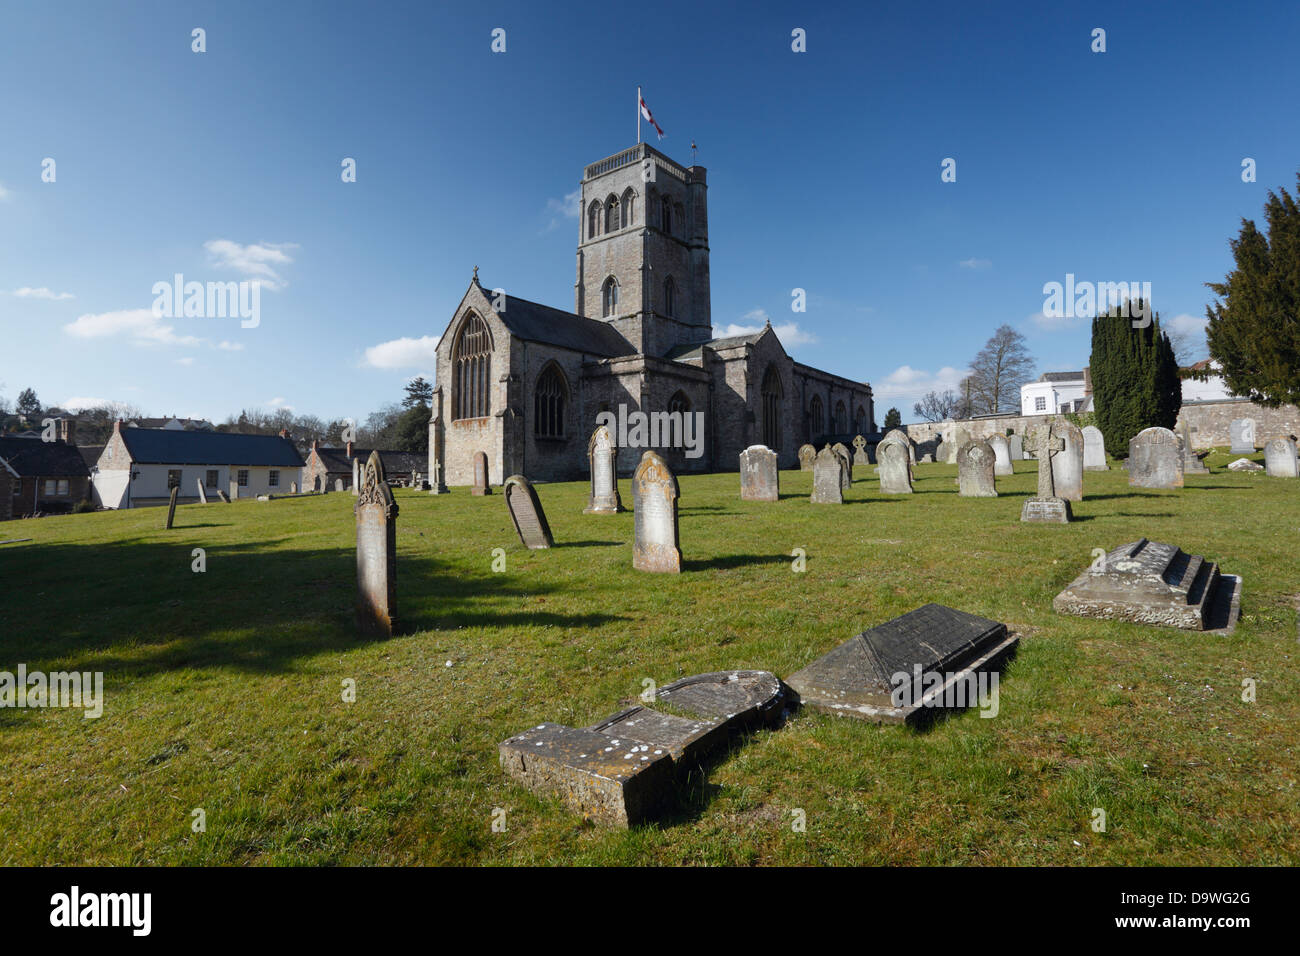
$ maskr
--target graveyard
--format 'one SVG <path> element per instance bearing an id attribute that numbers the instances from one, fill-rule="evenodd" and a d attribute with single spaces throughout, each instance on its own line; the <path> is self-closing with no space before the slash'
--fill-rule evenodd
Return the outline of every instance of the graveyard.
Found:
<path id="1" fill-rule="evenodd" d="M 884 494 L 874 466 L 859 465 L 842 485 L 839 453 L 827 455 L 830 480 L 814 494 L 814 471 L 781 470 L 778 487 L 743 499 L 737 472 L 676 476 L 680 553 L 669 567 L 634 568 L 638 494 L 629 475 L 600 502 L 587 481 L 430 493 L 395 487 L 393 634 L 358 632 L 358 498 L 336 493 L 161 509 L 129 510 L 6 522 L 0 576 L 26 583 L 0 610 L 0 650 L 34 670 L 104 671 L 105 713 L 92 721 L 69 709 L 0 709 L 3 862 L 106 865 L 409 864 L 990 864 L 1294 864 L 1300 860 L 1300 761 L 1290 729 L 1300 717 L 1295 546 L 1300 520 L 1295 480 L 1226 469 L 1239 455 L 1219 447 L 1176 489 L 1134 487 L 1119 462 L 1086 474 L 1067 523 L 1021 521 L 1022 508 L 1042 490 L 1036 461 L 1016 460 L 996 478 L 996 497 L 958 481 L 956 464 L 915 463 L 910 493 Z M 637 706 L 647 679 L 662 687 L 690 675 L 750 670 L 793 676 L 861 633 L 931 603 L 1004 624 L 1016 647 L 1003 666 L 996 717 L 969 708 L 922 727 L 848 719 L 805 706 L 744 730 L 693 765 L 664 814 L 629 829 L 603 827 L 501 772 L 500 743 L 541 725 L 592 726 Z M 1213 561 L 1244 581 L 1240 620 L 1230 635 L 1057 614 L 1052 601 L 1103 551 L 1146 538 Z M 508 502 L 522 496 L 545 509 L 527 524 L 551 546 L 526 547 Z M 1093 807 L 1106 808 L 1106 832 L 1090 827 Z M 191 829 L 194 809 L 205 811 L 206 831 Z"/>

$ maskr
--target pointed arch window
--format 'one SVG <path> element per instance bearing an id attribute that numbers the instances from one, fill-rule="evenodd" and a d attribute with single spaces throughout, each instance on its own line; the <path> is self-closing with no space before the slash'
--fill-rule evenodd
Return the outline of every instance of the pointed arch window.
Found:
<path id="1" fill-rule="evenodd" d="M 661 198 L 661 227 L 664 233 L 671 235 L 673 231 L 673 206 L 670 198 L 666 196 Z"/>
<path id="2" fill-rule="evenodd" d="M 684 392 L 679 390 L 673 394 L 668 403 L 668 409 L 669 413 L 675 413 L 688 414 L 691 410 L 691 402 Z"/>
<path id="3" fill-rule="evenodd" d="M 605 282 L 602 288 L 602 313 L 604 317 L 611 317 L 615 315 L 617 310 L 619 289 L 617 280 L 611 275 Z"/>
<path id="4" fill-rule="evenodd" d="M 669 317 L 675 317 L 676 286 L 673 279 L 670 275 L 665 281 L 664 285 L 663 306 L 663 313 Z"/>
<path id="5" fill-rule="evenodd" d="M 623 194 L 621 202 L 621 226 L 626 227 L 630 226 L 634 223 L 636 193 L 629 187 Z"/>
<path id="6" fill-rule="evenodd" d="M 762 380 L 761 391 L 763 443 L 772 451 L 779 451 L 781 444 L 781 416 L 783 400 L 783 388 L 780 376 L 775 365 L 769 365 Z"/>
<path id="7" fill-rule="evenodd" d="M 598 234 L 601 217 L 601 203 L 597 200 L 593 200 L 588 208 L 587 239 L 594 239 Z"/>
<path id="8" fill-rule="evenodd" d="M 859 406 L 855 415 L 855 434 L 865 435 L 865 426 L 866 418 L 865 409 L 861 406 Z"/>
<path id="9" fill-rule="evenodd" d="M 569 392 L 566 379 L 559 366 L 552 362 L 545 369 L 538 380 L 534 395 L 534 407 L 533 430 L 536 436 L 546 438 L 564 438 L 565 411 Z"/>
<path id="10" fill-rule="evenodd" d="M 819 437 L 825 433 L 825 416 L 824 405 L 819 395 L 814 395 L 810 403 L 809 414 L 809 436 L 810 440 Z"/>
<path id="11" fill-rule="evenodd" d="M 489 331 L 483 319 L 473 313 L 469 313 L 459 332 L 453 354 L 453 419 L 464 419 L 486 417 L 490 412 L 489 391 L 492 344 Z"/>
<path id="12" fill-rule="evenodd" d="M 834 415 L 835 435 L 843 435 L 847 432 L 848 423 L 846 406 L 842 400 L 836 404 Z"/>
<path id="13" fill-rule="evenodd" d="M 620 228 L 620 206 L 618 198 L 612 195 L 607 198 L 605 209 L 605 232 L 608 233 L 616 231 Z"/>

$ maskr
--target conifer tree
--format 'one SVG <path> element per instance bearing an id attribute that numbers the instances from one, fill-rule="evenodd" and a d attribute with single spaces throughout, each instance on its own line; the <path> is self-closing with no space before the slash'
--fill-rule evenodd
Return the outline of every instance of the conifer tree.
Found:
<path id="1" fill-rule="evenodd" d="M 1181 405 L 1181 382 L 1172 344 L 1161 329 L 1158 313 L 1152 313 L 1150 323 L 1135 322 L 1132 316 L 1146 315 L 1146 305 L 1139 299 L 1130 312 L 1127 304 L 1116 305 L 1093 319 L 1090 367 L 1097 427 L 1101 430 L 1106 450 L 1113 456 L 1126 457 L 1130 439 L 1145 428 L 1155 426 L 1173 428 Z"/>

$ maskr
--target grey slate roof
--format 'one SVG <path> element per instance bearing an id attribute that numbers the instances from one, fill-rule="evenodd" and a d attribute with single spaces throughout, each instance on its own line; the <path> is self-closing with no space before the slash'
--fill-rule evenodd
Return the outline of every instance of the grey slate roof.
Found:
<path id="1" fill-rule="evenodd" d="M 303 467 L 305 463 L 291 441 L 277 436 L 254 435 L 199 431 L 181 431 L 160 429 L 122 428 L 120 433 L 133 462 L 152 464 L 233 465 L 284 467 Z"/>
<path id="2" fill-rule="evenodd" d="M 635 349 L 608 323 L 584 317 L 519 298 L 502 294 L 502 307 L 493 311 L 514 336 L 522 340 L 537 342 L 608 357 L 635 354 Z M 483 293 L 493 305 L 497 300 L 493 292 L 483 287 Z"/>
<path id="3" fill-rule="evenodd" d="M 427 456 L 419 454 L 388 450 L 378 450 L 386 475 L 422 473 L 427 469 Z M 329 473 L 350 473 L 352 469 L 351 460 L 347 457 L 345 448 L 337 447 L 318 447 L 315 451 Z M 353 455 L 364 464 L 373 449 L 353 447 Z"/>
<path id="4" fill-rule="evenodd" d="M 1044 382 L 1081 381 L 1084 379 L 1084 372 L 1082 370 L 1075 372 L 1048 372 L 1041 375 L 1039 381 Z"/>
<path id="5" fill-rule="evenodd" d="M 95 466 L 105 446 L 103 445 L 95 446 L 79 446 L 78 450 L 87 467 L 91 468 Z"/>
<path id="6" fill-rule="evenodd" d="M 704 346 L 718 350 L 756 343 L 767 329 L 762 329 L 753 333 L 710 340 L 703 343 L 678 345 L 668 351 L 664 357 L 673 360 L 699 357 Z"/>
<path id="7" fill-rule="evenodd" d="M 37 439 L 2 436 L 0 440 L 0 455 L 19 476 L 48 477 L 85 477 L 89 475 L 87 466 L 76 446 L 61 442 L 47 442 Z"/>

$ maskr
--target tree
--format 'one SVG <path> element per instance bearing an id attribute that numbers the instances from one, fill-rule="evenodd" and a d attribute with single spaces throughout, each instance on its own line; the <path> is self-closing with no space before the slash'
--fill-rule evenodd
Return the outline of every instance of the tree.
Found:
<path id="1" fill-rule="evenodd" d="M 1127 303 L 1112 306 L 1109 312 L 1093 318 L 1090 364 L 1097 427 L 1101 430 L 1107 451 L 1118 457 L 1126 456 L 1130 439 L 1143 429 L 1155 426 L 1173 428 L 1181 405 L 1181 381 L 1173 348 L 1167 335 L 1161 331 L 1159 313 L 1148 313 L 1146 305 L 1140 299 L 1131 312 Z M 1142 327 L 1134 327 L 1132 315 L 1149 315 L 1151 320 Z"/>
<path id="2" fill-rule="evenodd" d="M 901 412 L 895 407 L 891 407 L 887 413 L 884 420 L 884 430 L 887 432 L 893 429 L 901 427 Z"/>
<path id="3" fill-rule="evenodd" d="M 30 388 L 26 388 L 19 394 L 15 410 L 18 415 L 26 419 L 33 419 L 41 414 L 42 408 L 34 390 Z"/>
<path id="4" fill-rule="evenodd" d="M 1206 283 L 1220 299 L 1207 306 L 1209 355 L 1221 366 L 1224 381 L 1231 392 L 1268 407 L 1300 403 L 1300 206 L 1283 188 L 1278 196 L 1270 191 L 1264 207 L 1268 234 L 1261 234 L 1253 221 L 1244 219 L 1238 237 L 1229 243 L 1237 266 L 1221 283 Z"/>
<path id="5" fill-rule="evenodd" d="M 428 448 L 428 435 L 429 407 L 422 405 L 417 405 L 408 409 L 399 416 L 394 427 L 394 437 L 391 448 L 395 450 L 412 453 L 427 454 Z"/>
<path id="6" fill-rule="evenodd" d="M 943 392 L 931 391 L 925 394 L 921 401 L 914 404 L 913 410 L 916 415 L 932 422 L 937 422 L 959 417 L 957 413 L 963 409 L 964 401 L 959 395 L 950 389 Z"/>
<path id="7" fill-rule="evenodd" d="M 431 407 L 434 388 L 422 376 L 418 376 L 406 385 L 406 396 L 401 403 L 403 407 L 409 409 L 421 404 L 427 408 Z"/>
<path id="8" fill-rule="evenodd" d="M 1035 363 L 1026 346 L 1024 336 L 1009 325 L 1004 324 L 996 330 L 971 363 L 969 381 L 969 396 L 972 414 L 1016 413 L 1020 406 L 1020 387 L 1032 378 Z"/>

